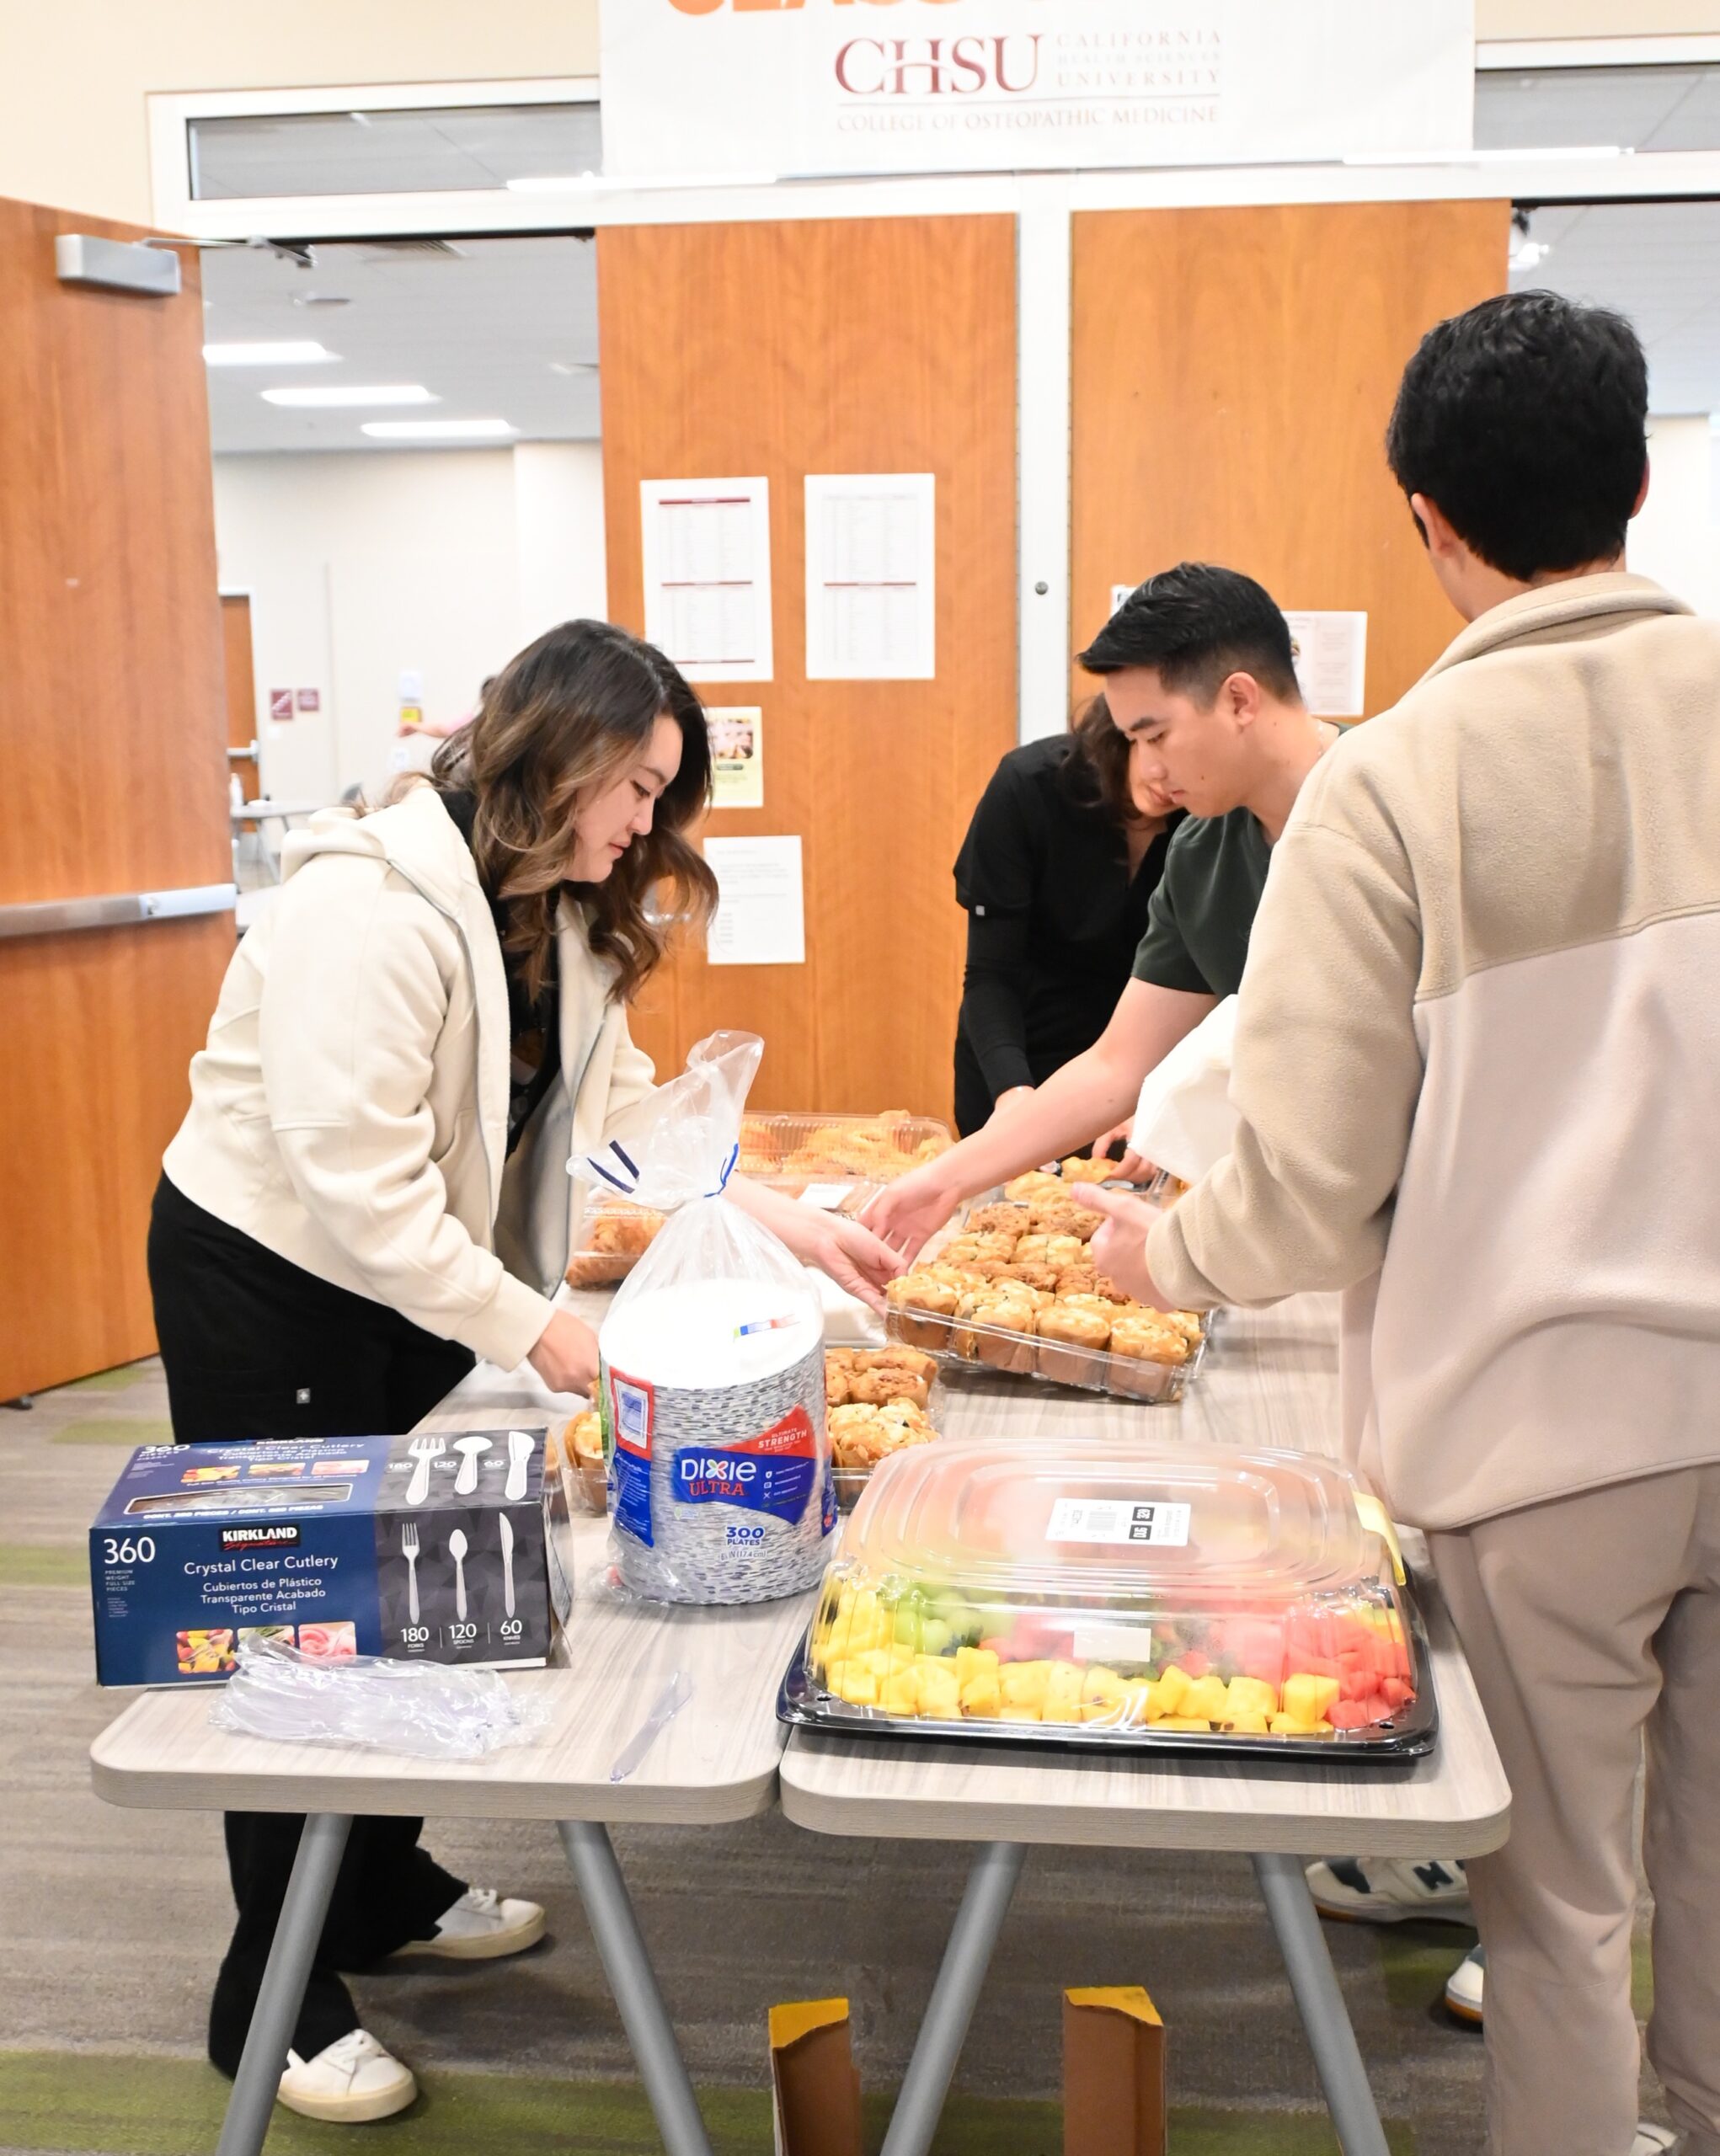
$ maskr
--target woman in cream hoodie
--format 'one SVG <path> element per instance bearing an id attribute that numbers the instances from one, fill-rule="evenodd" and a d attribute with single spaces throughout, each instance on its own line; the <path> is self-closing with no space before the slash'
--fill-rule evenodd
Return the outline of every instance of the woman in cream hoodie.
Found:
<path id="1" fill-rule="evenodd" d="M 649 1118 L 654 1074 L 628 1033 L 626 1006 L 663 956 L 667 931 L 650 902 L 700 921 L 709 915 L 715 884 L 685 834 L 706 806 L 711 771 L 704 713 L 687 683 L 659 652 L 612 625 L 579 621 L 558 627 L 517 656 L 491 686 L 478 717 L 439 753 L 433 772 L 373 815 L 330 810 L 286 842 L 281 894 L 238 947 L 191 1075 L 192 1106 L 165 1156 L 149 1238 L 151 1279 L 175 1436 L 181 1442 L 399 1433 L 411 1427 L 482 1357 L 507 1369 L 528 1360 L 553 1390 L 587 1391 L 597 1367 L 595 1335 L 553 1300 L 577 1232 L 583 1188 L 565 1165 Z M 519 1951 L 542 1934 L 541 1909 L 464 1888 L 418 1847 L 419 1821 L 357 1820 L 280 2088 L 283 2100 L 316 2116 L 380 2117 L 412 2100 L 412 2075 L 365 2034 L 338 1972 L 403 1949 L 474 1958 Z M 235 2071 L 297 1843 L 297 1819 L 231 1814 L 227 1835 L 239 1918 L 211 2013 L 211 2057 Z M 867 1231 L 734 1182 L 729 1195 L 847 1288 L 873 1297 L 897 1262 Z"/>

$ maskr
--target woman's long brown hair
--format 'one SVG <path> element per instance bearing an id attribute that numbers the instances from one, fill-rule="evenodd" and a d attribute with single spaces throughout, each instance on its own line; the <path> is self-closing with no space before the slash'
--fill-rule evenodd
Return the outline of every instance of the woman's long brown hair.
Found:
<path id="1" fill-rule="evenodd" d="M 1141 814 L 1134 800 L 1130 777 L 1130 742 L 1113 722 L 1103 692 L 1094 696 L 1076 716 L 1071 728 L 1076 744 L 1079 766 L 1072 776 L 1079 791 L 1098 802 L 1119 827 L 1138 819 Z"/>
<path id="2" fill-rule="evenodd" d="M 608 622 L 580 619 L 557 626 L 516 655 L 486 687 L 478 716 L 436 752 L 431 781 L 441 792 L 470 792 L 476 799 L 472 852 L 484 892 L 505 906 L 504 948 L 520 960 L 521 985 L 534 1001 L 545 982 L 553 951 L 556 908 L 564 892 L 587 910 L 590 948 L 615 964 L 614 999 L 629 1002 L 664 956 L 675 920 L 708 922 L 718 896 L 714 875 L 684 835 L 708 804 L 712 767 L 706 714 L 678 669 L 653 646 Z M 631 843 L 603 883 L 578 885 L 568 880 L 576 810 L 615 781 L 649 749 L 658 718 L 672 718 L 682 736 L 680 768 L 658 801 L 650 832 Z"/>

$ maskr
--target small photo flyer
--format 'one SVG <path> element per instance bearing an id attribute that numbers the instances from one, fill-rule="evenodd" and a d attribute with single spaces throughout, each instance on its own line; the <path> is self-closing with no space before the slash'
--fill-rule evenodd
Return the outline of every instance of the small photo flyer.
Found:
<path id="1" fill-rule="evenodd" d="M 757 707 L 707 707 L 713 769 L 713 808 L 760 808 L 764 805 L 762 755 L 762 711 Z"/>

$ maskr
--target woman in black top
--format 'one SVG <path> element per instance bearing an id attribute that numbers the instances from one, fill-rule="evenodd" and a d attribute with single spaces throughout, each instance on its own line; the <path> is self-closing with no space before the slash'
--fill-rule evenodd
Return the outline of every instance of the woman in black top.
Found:
<path id="1" fill-rule="evenodd" d="M 955 1045 L 955 1120 L 964 1137 L 984 1124 L 999 1105 L 1029 1091 L 1099 1038 L 1128 979 L 1178 810 L 1131 773 L 1130 744 L 1112 723 L 1102 696 L 1093 702 L 1071 732 L 1021 747 L 1005 755 L 975 810 L 954 869 L 958 899 L 969 915 L 966 970 Z"/>

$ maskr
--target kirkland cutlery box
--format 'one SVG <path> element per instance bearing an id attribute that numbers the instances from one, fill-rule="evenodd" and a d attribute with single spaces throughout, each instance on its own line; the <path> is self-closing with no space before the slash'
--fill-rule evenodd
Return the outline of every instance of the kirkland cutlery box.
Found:
<path id="1" fill-rule="evenodd" d="M 572 1602 L 570 1525 L 558 1476 L 544 1477 L 545 1431 L 542 1427 L 409 1436 L 144 1447 L 134 1453 L 89 1531 L 99 1681 L 106 1685 L 163 1684 L 223 1680 L 234 1669 L 241 1642 L 265 1636 L 330 1661 L 357 1655 L 508 1666 L 542 1664 Z"/>

